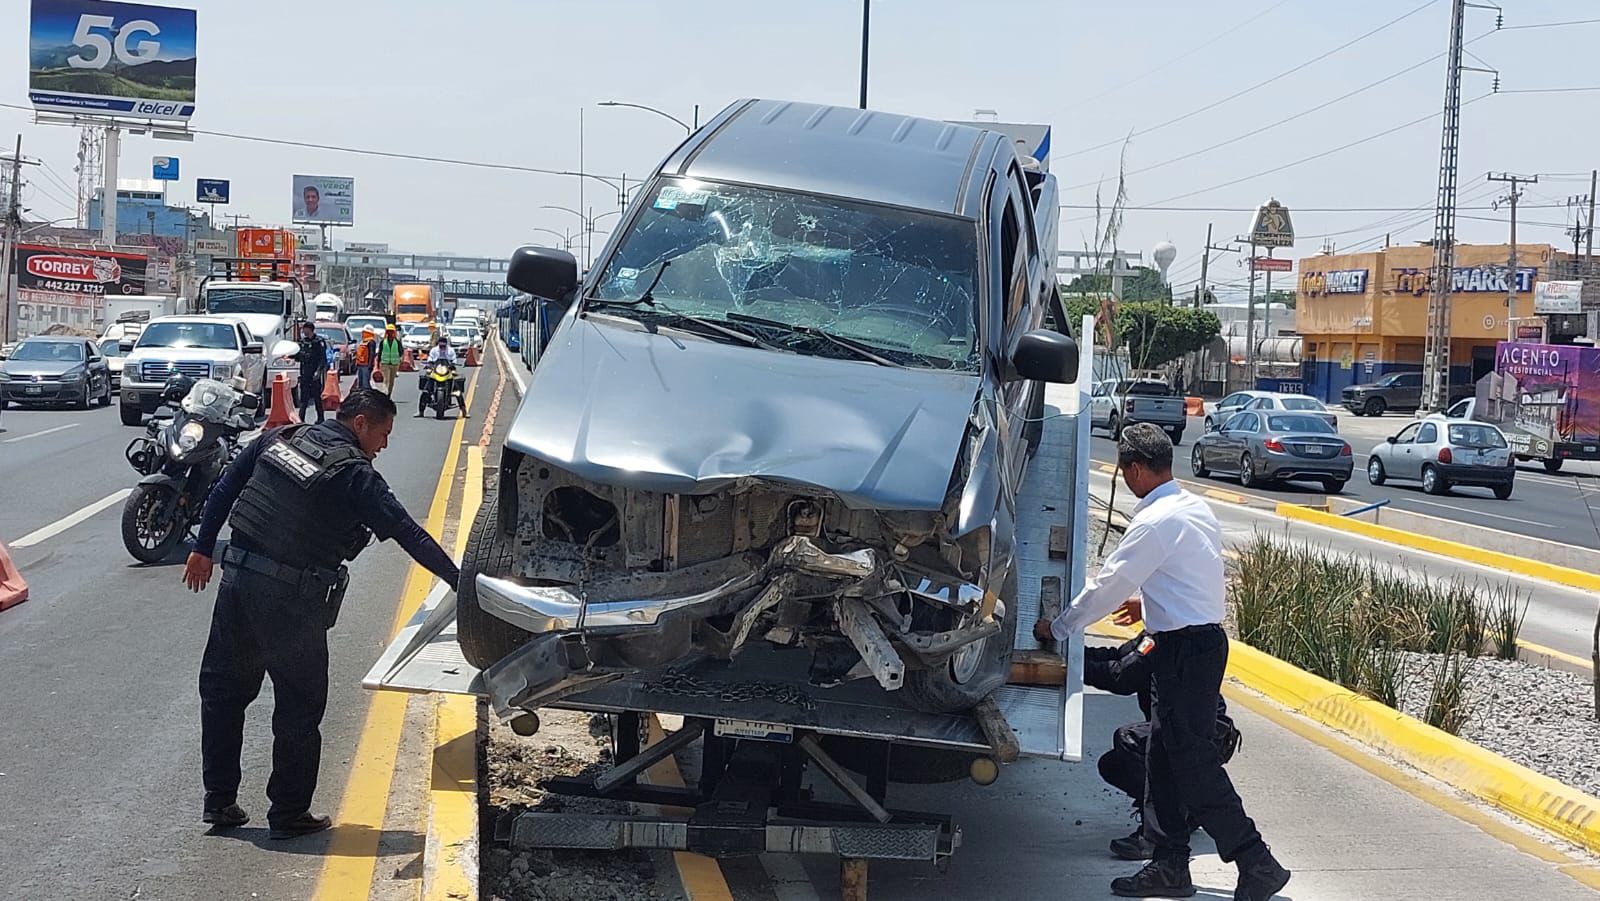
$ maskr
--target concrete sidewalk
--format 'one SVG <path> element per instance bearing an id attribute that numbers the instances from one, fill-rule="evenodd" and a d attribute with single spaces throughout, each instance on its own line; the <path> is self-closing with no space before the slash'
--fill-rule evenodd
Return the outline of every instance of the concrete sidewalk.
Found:
<path id="1" fill-rule="evenodd" d="M 1267 704 L 1257 696 L 1231 695 L 1230 708 L 1243 734 L 1243 747 L 1228 769 L 1264 836 L 1294 876 L 1282 898 L 1298 901 L 1350 901 L 1354 899 L 1593 899 L 1595 891 L 1561 869 L 1576 868 L 1578 877 L 1595 879 L 1597 860 L 1544 842 L 1541 838 L 1438 787 L 1366 756 L 1366 752 Z M 1077 764 L 1029 760 L 1005 769 L 998 783 L 985 789 L 971 784 L 891 789 L 890 804 L 903 808 L 954 812 L 963 830 L 963 845 L 944 876 L 924 864 L 874 864 L 869 877 L 870 897 L 881 901 L 982 898 L 1110 899 L 1109 880 L 1139 867 L 1110 858 L 1105 843 L 1131 829 L 1126 799 L 1100 783 L 1093 760 L 1108 748 L 1111 729 L 1140 715 L 1132 699 L 1092 693 L 1085 703 L 1085 761 Z M 1221 862 L 1203 832 L 1196 837 L 1192 875 L 1202 897 L 1231 898 L 1237 870 Z M 818 898 L 839 898 L 837 872 L 829 862 L 811 860 L 805 866 Z"/>

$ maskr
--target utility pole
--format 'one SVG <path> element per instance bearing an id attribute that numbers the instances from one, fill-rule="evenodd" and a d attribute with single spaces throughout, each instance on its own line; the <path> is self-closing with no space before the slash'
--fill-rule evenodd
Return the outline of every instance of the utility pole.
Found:
<path id="1" fill-rule="evenodd" d="M 16 294 L 12 289 L 12 265 L 16 255 L 16 245 L 21 235 L 20 199 L 21 167 L 25 162 L 36 166 L 38 161 L 24 160 L 21 153 L 22 136 L 18 134 L 13 155 L 8 158 L 0 156 L 0 162 L 10 163 L 4 211 L 0 211 L 0 223 L 3 227 L 3 240 L 0 244 L 0 313 L 4 313 L 4 321 L 0 325 L 0 341 L 12 341 L 17 338 L 18 324 L 18 309 Z"/>
<path id="2" fill-rule="evenodd" d="M 1465 11 L 1468 6 L 1499 11 L 1497 7 L 1452 0 L 1451 28 L 1447 56 L 1447 75 L 1442 121 L 1441 152 L 1435 214 L 1434 251 L 1424 359 L 1423 411 L 1443 411 L 1448 404 L 1448 387 L 1451 357 L 1450 314 L 1451 285 L 1454 266 L 1455 235 L 1460 127 L 1460 84 L 1462 71 L 1491 71 L 1463 66 L 1464 44 L 1463 34 Z M 1502 14 L 1497 20 L 1497 29 L 1503 21 Z"/>
<path id="3" fill-rule="evenodd" d="M 1589 225 L 1586 241 L 1586 252 L 1587 262 L 1592 268 L 1593 260 L 1593 251 L 1594 229 L 1596 210 L 1596 196 L 1600 191 L 1600 169 L 1591 171 L 1591 190 L 1588 195 L 1589 209 L 1588 221 Z"/>
<path id="4" fill-rule="evenodd" d="M 860 77 L 859 108 L 866 109 L 867 103 L 870 10 L 870 0 L 863 0 Z"/>
<path id="5" fill-rule="evenodd" d="M 1501 199 L 1509 202 L 1510 212 L 1510 247 L 1508 257 L 1507 282 L 1507 341 L 1516 341 L 1517 299 L 1517 214 L 1518 202 L 1521 195 L 1520 186 L 1524 184 L 1538 184 L 1538 175 L 1524 177 L 1503 172 L 1498 174 L 1490 172 L 1487 177 L 1490 182 L 1508 183 L 1510 187 L 1507 197 Z"/>
<path id="6" fill-rule="evenodd" d="M 1256 268 L 1254 262 L 1257 252 L 1257 247 L 1252 233 L 1249 243 L 1250 252 L 1248 261 L 1249 271 L 1249 281 L 1247 311 L 1247 324 L 1246 369 L 1248 382 L 1245 390 L 1255 390 L 1256 363 L 1255 340 L 1256 300 Z"/>
<path id="7" fill-rule="evenodd" d="M 1208 285 L 1209 256 L 1212 249 L 1213 223 L 1208 223 L 1206 239 L 1203 251 L 1199 285 L 1199 289 L 1193 306 L 1197 309 L 1203 308 L 1205 295 Z"/>
<path id="8" fill-rule="evenodd" d="M 1213 223 L 1208 223 L 1207 233 L 1202 258 L 1199 287 L 1194 303 L 1194 309 L 1202 309 L 1206 302 L 1209 283 L 1209 257 L 1212 252 L 1233 253 L 1238 252 L 1237 248 L 1230 246 L 1217 246 L 1212 243 Z M 1203 350 L 1197 350 L 1191 356 L 1191 385 L 1205 381 L 1201 357 Z M 1226 363 L 1224 373 L 1224 382 L 1226 382 Z"/>

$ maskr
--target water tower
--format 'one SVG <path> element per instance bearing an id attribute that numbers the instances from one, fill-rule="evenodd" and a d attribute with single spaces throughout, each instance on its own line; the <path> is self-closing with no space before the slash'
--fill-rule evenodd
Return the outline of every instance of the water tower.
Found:
<path id="1" fill-rule="evenodd" d="M 1152 257 L 1158 268 L 1164 284 L 1170 285 L 1169 272 L 1171 265 L 1175 261 L 1178 252 L 1176 246 L 1168 241 L 1162 241 L 1155 246 L 1152 251 Z"/>

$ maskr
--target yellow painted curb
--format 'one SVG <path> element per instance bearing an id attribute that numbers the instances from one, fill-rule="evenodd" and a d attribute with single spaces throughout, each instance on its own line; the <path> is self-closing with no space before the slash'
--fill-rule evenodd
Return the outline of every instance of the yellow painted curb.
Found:
<path id="1" fill-rule="evenodd" d="M 1563 662 L 1571 666 L 1592 671 L 1594 666 L 1592 660 L 1565 653 L 1534 642 L 1524 640 L 1519 638 L 1516 643 L 1522 648 L 1532 653 Z"/>
<path id="2" fill-rule="evenodd" d="M 1282 707 L 1340 731 L 1366 745 L 1402 761 L 1454 787 L 1483 800 L 1535 826 L 1600 854 L 1600 800 L 1372 700 L 1275 658 L 1237 640 L 1231 640 L 1227 675 Z M 1115 625 L 1108 618 L 1094 625 L 1095 634 L 1126 639 L 1137 633 L 1134 629 Z"/>
<path id="3" fill-rule="evenodd" d="M 1238 641 L 1231 641 L 1228 674 L 1282 706 L 1337 729 L 1428 774 L 1496 806 L 1532 824 L 1593 851 L 1600 852 L 1600 800 L 1590 796 L 1397 711 L 1270 656 Z"/>
<path id="4" fill-rule="evenodd" d="M 1277 514 L 1284 517 L 1336 529 L 1489 567 L 1591 591 L 1600 591 L 1600 575 L 1579 570 L 1474 547 L 1469 545 L 1360 521 L 1290 503 L 1279 503 L 1276 509 Z"/>
<path id="5" fill-rule="evenodd" d="M 1244 504 L 1248 503 L 1248 498 L 1241 494 L 1215 489 L 1205 489 L 1204 495 L 1213 499 L 1234 504 Z"/>

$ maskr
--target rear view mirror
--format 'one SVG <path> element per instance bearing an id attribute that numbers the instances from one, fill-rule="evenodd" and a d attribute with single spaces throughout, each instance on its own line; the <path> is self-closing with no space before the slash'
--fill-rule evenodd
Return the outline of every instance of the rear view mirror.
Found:
<path id="1" fill-rule="evenodd" d="M 258 341 L 253 341 L 244 345 L 243 350 L 244 354 L 258 355 L 263 352 L 263 344 Z"/>
<path id="2" fill-rule="evenodd" d="M 295 341 L 282 340 L 275 344 L 272 351 L 273 357 L 287 357 L 298 353 L 300 349 L 300 345 Z M 255 353 L 259 353 L 262 345 L 254 342 L 252 346 L 256 348 Z M 248 346 L 246 352 L 250 352 Z"/>
<path id="3" fill-rule="evenodd" d="M 1397 443 L 1397 436 L 1389 436 L 1385 439 L 1388 444 L 1393 445 Z"/>
<path id="4" fill-rule="evenodd" d="M 574 255 L 561 250 L 537 246 L 525 246 L 515 251 L 509 263 L 506 281 L 511 287 L 537 297 L 552 299 L 561 299 L 578 288 L 578 265 Z"/>
<path id="5" fill-rule="evenodd" d="M 1028 332 L 1021 337 L 1012 358 L 1014 372 L 1023 379 L 1050 383 L 1071 384 L 1076 381 L 1078 371 L 1079 355 L 1078 345 L 1072 338 L 1054 331 L 1041 329 Z"/>

